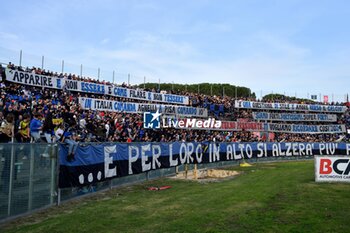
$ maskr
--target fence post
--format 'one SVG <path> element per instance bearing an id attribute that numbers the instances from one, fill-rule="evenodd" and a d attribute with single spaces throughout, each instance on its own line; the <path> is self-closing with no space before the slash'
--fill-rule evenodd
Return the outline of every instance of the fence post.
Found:
<path id="1" fill-rule="evenodd" d="M 54 198 L 56 195 L 56 187 L 57 187 L 56 183 L 57 177 L 59 173 L 57 172 L 55 172 L 57 168 L 56 164 L 57 160 L 57 145 L 56 143 L 52 145 L 50 156 L 51 166 L 51 176 L 50 197 L 50 204 L 52 205 L 54 202 Z"/>
<path id="2" fill-rule="evenodd" d="M 10 167 L 10 173 L 9 182 L 8 186 L 9 186 L 8 206 L 8 216 L 12 215 L 11 214 L 11 208 L 12 198 L 13 180 L 14 164 L 14 147 L 13 142 L 11 146 L 11 150 Z"/>
<path id="3" fill-rule="evenodd" d="M 64 71 L 64 60 L 62 60 L 62 68 L 61 72 L 63 75 Z"/>
<path id="4" fill-rule="evenodd" d="M 30 161 L 29 181 L 29 185 L 28 202 L 28 210 L 29 212 L 32 208 L 32 203 L 33 189 L 33 185 L 34 167 L 34 162 L 35 160 L 34 155 L 35 157 L 34 151 L 35 147 L 32 142 L 31 144 Z"/>
<path id="5" fill-rule="evenodd" d="M 61 202 L 61 190 L 62 189 L 58 188 L 58 192 L 57 201 L 57 206 L 59 206 Z"/>
<path id="6" fill-rule="evenodd" d="M 41 69 L 44 69 L 44 56 L 42 56 L 42 62 Z"/>
<path id="7" fill-rule="evenodd" d="M 55 155 L 56 159 L 56 181 L 57 197 L 57 206 L 60 205 L 61 199 L 61 189 L 59 187 L 59 166 L 60 168 L 59 163 L 59 152 L 60 148 L 58 143 L 56 143 L 56 151 L 55 149 L 56 157 Z"/>
<path id="8" fill-rule="evenodd" d="M 20 67 L 22 64 L 22 50 L 20 50 L 19 64 Z"/>
<path id="9" fill-rule="evenodd" d="M 193 175 L 194 179 L 198 179 L 198 173 L 197 168 L 197 164 L 194 164 L 194 168 Z"/>

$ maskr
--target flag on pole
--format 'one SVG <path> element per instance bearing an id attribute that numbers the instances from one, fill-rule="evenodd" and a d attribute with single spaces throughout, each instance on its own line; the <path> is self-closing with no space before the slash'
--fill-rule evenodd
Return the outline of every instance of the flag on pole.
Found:
<path id="1" fill-rule="evenodd" d="M 313 100 L 317 100 L 317 95 L 311 95 L 311 99 Z"/>
<path id="2" fill-rule="evenodd" d="M 324 95 L 323 97 L 323 101 L 324 103 L 328 103 L 328 95 Z"/>

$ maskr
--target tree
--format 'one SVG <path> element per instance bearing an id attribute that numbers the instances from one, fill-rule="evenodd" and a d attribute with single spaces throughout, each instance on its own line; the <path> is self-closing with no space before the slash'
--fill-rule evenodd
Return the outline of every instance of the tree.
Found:
<path id="1" fill-rule="evenodd" d="M 176 93 L 183 92 L 198 93 L 198 89 L 200 94 L 221 96 L 223 95 L 231 97 L 237 96 L 238 98 L 245 97 L 251 97 L 255 98 L 255 92 L 252 93 L 250 89 L 246 87 L 242 87 L 229 84 L 210 83 L 188 84 L 165 83 L 146 83 L 145 86 L 146 89 L 153 90 L 151 89 L 157 90 L 160 85 L 160 90 L 165 90 L 171 92 L 173 88 Z M 143 84 L 141 84 L 136 86 L 143 89 Z"/>

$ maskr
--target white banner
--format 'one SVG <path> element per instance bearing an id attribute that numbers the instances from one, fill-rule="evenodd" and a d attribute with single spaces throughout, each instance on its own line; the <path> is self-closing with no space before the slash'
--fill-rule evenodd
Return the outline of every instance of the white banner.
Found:
<path id="1" fill-rule="evenodd" d="M 347 108 L 346 106 L 332 105 L 321 105 L 317 104 L 311 105 L 305 104 L 283 103 L 276 103 L 258 102 L 246 101 L 236 100 L 235 103 L 235 108 L 252 109 L 260 109 L 273 110 L 294 111 L 301 111 L 306 112 L 304 111 L 317 112 L 324 112 L 343 113 L 345 112 Z"/>
<path id="2" fill-rule="evenodd" d="M 253 119 L 257 120 L 261 120 L 282 121 L 305 121 L 332 122 L 336 122 L 338 117 L 334 114 L 313 114 L 283 113 L 262 112 L 253 112 L 252 115 L 253 115 Z"/>
<path id="3" fill-rule="evenodd" d="M 79 97 L 79 103 L 82 108 L 86 110 L 93 110 L 115 112 L 140 113 L 147 112 L 154 112 L 159 111 L 159 113 L 164 114 L 182 116 L 208 117 L 208 113 L 207 109 L 183 106 L 168 105 L 156 104 L 147 104 L 128 102 L 122 102 L 116 101 L 87 98 Z"/>
<path id="4" fill-rule="evenodd" d="M 111 91 L 111 95 L 113 96 L 127 98 L 133 99 L 137 99 L 149 101 L 160 102 L 177 104 L 188 105 L 189 103 L 189 97 L 185 96 L 176 95 L 170 94 L 164 94 L 152 92 L 149 92 L 141 90 L 129 89 L 121 87 L 113 87 Z"/>
<path id="5" fill-rule="evenodd" d="M 170 94 L 164 94 L 152 92 L 145 91 L 140 89 L 131 89 L 120 87 L 113 86 L 109 85 L 99 84 L 86 82 L 73 80 L 66 80 L 66 88 L 71 91 L 87 92 L 90 93 L 103 94 L 117 97 L 142 100 L 154 102 L 159 102 L 176 104 L 187 105 L 189 104 L 189 99 L 187 96 L 183 96 Z"/>
<path id="6" fill-rule="evenodd" d="M 266 131 L 273 132 L 295 133 L 308 133 L 312 134 L 327 133 L 342 133 L 346 132 L 346 128 L 345 125 L 341 124 L 335 125 L 336 124 L 330 125 L 311 125 L 291 124 L 285 124 L 271 123 L 267 123 L 266 126 Z"/>
<path id="7" fill-rule="evenodd" d="M 350 157 L 348 156 L 337 156 L 339 155 L 333 156 L 335 155 L 329 156 L 330 155 L 325 156 L 319 155 L 320 156 L 315 156 L 315 181 L 318 182 L 350 182 Z"/>
<path id="8" fill-rule="evenodd" d="M 107 95 L 111 95 L 112 91 L 111 93 L 112 86 L 108 85 L 95 83 L 79 81 L 76 80 L 64 79 L 65 80 L 65 84 L 64 88 L 67 90 L 72 91 L 82 92 L 89 93 Z"/>
<path id="9" fill-rule="evenodd" d="M 6 80 L 12 82 L 19 83 L 32 86 L 36 86 L 48 88 L 61 89 L 65 89 L 70 91 L 74 91 L 88 93 L 107 95 L 125 98 L 142 100 L 154 102 L 160 102 L 174 104 L 189 105 L 189 96 L 184 96 L 169 94 L 164 94 L 144 91 L 140 89 L 131 89 L 109 85 L 66 79 L 51 76 L 39 75 L 10 69 L 6 69 Z"/>
<path id="10" fill-rule="evenodd" d="M 63 79 L 62 79 L 55 77 L 48 76 L 35 74 L 27 72 L 23 72 L 9 69 L 6 69 L 6 80 L 11 82 L 23 84 L 33 86 L 41 87 L 45 88 L 62 89 L 63 83 Z"/>

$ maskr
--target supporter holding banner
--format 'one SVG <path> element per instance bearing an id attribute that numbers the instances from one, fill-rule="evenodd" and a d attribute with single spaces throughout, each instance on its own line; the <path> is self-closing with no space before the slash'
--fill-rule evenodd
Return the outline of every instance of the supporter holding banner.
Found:
<path id="1" fill-rule="evenodd" d="M 140 113 L 147 112 L 154 112 L 158 111 L 159 113 L 164 114 L 183 116 L 208 117 L 208 113 L 207 109 L 183 106 L 170 105 L 152 104 L 147 104 L 128 102 L 123 102 L 107 100 L 96 99 L 90 98 L 85 98 L 79 97 L 79 103 L 82 108 L 86 110 L 93 110 L 115 112 Z"/>
<path id="2" fill-rule="evenodd" d="M 287 113 L 281 113 L 261 112 L 253 112 L 252 115 L 253 115 L 253 119 L 257 120 L 261 120 L 282 121 L 306 121 L 325 122 L 336 122 L 338 117 L 334 114 L 307 114 Z"/>
<path id="3" fill-rule="evenodd" d="M 347 108 L 346 106 L 332 105 L 322 105 L 316 104 L 310 105 L 306 104 L 284 103 L 274 103 L 260 102 L 246 101 L 236 100 L 235 103 L 235 108 L 252 109 L 278 110 L 289 111 L 297 111 L 324 112 L 343 113 L 345 112 Z"/>

